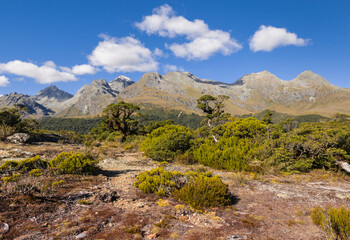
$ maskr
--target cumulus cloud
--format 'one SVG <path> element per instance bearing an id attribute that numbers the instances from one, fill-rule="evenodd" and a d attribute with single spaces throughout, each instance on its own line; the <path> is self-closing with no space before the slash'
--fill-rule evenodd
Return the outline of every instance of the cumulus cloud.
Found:
<path id="1" fill-rule="evenodd" d="M 135 23 L 136 27 L 150 35 L 151 34 L 157 34 L 160 36 L 173 38 L 177 36 L 184 36 L 191 42 L 180 44 L 177 43 L 166 46 L 178 57 L 185 58 L 189 60 L 193 59 L 202 60 L 207 59 L 216 53 L 219 52 L 225 55 L 229 55 L 241 49 L 242 47 L 235 39 L 231 37 L 229 32 L 225 32 L 221 30 L 210 30 L 207 24 L 203 20 L 195 19 L 193 22 L 188 20 L 182 16 L 176 16 L 176 12 L 167 4 L 153 10 L 153 14 L 148 16 L 144 17 L 142 22 Z"/>
<path id="2" fill-rule="evenodd" d="M 55 63 L 51 61 L 45 62 L 42 66 L 38 66 L 30 62 L 24 62 L 19 60 L 16 60 L 5 63 L 0 63 L 0 73 L 4 73 L 13 74 L 18 76 L 31 78 L 36 80 L 38 82 L 44 84 L 59 82 L 76 81 L 77 79 L 75 75 L 69 72 L 58 69 Z"/>
<path id="3" fill-rule="evenodd" d="M 110 73 L 119 72 L 133 72 L 137 71 L 142 72 L 153 71 L 158 69 L 158 62 L 154 58 L 154 56 L 160 53 L 157 49 L 154 53 L 143 45 L 139 40 L 132 38 L 134 37 L 115 38 L 104 35 L 100 35 L 103 39 L 88 57 L 91 65 L 95 66 L 99 66 L 103 67 L 106 71 Z"/>
<path id="4" fill-rule="evenodd" d="M 167 64 L 163 66 L 164 72 L 176 71 L 180 71 L 182 72 L 185 70 L 181 67 L 179 67 L 175 65 L 173 65 Z"/>
<path id="5" fill-rule="evenodd" d="M 291 45 L 298 46 L 306 46 L 309 41 L 308 39 L 304 39 L 300 38 L 294 33 L 288 32 L 286 28 L 277 28 L 272 26 L 268 26 L 262 25 L 254 34 L 251 38 L 249 42 L 250 49 L 255 52 L 260 51 L 271 51 L 278 47 Z"/>
<path id="6" fill-rule="evenodd" d="M 0 87 L 4 87 L 8 85 L 10 83 L 8 78 L 2 75 L 1 77 L 0 75 Z"/>
<path id="7" fill-rule="evenodd" d="M 96 73 L 96 68 L 88 64 L 84 64 L 80 65 L 77 65 L 73 66 L 72 71 L 73 74 L 77 75 L 94 74 Z"/>

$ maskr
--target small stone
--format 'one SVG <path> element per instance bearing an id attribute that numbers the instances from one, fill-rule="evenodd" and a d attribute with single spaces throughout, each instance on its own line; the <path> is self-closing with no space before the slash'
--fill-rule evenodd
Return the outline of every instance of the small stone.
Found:
<path id="1" fill-rule="evenodd" d="M 83 232 L 79 234 L 74 238 L 79 239 L 81 239 L 87 237 L 87 235 L 88 237 L 87 232 Z"/>
<path id="2" fill-rule="evenodd" d="M 154 239 L 158 236 L 157 235 L 156 233 L 152 234 L 151 234 L 147 236 L 147 239 Z"/>
<path id="3" fill-rule="evenodd" d="M 1 223 L 0 232 L 0 234 L 3 234 L 8 232 L 9 230 L 9 225 L 5 223 Z"/>
<path id="4" fill-rule="evenodd" d="M 240 240 L 247 239 L 247 236 L 239 235 L 233 235 L 226 238 L 229 240 Z"/>

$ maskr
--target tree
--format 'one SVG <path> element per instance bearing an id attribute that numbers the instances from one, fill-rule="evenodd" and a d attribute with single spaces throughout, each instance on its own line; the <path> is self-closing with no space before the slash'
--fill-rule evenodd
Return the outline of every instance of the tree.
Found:
<path id="1" fill-rule="evenodd" d="M 127 103 L 122 101 L 115 104 L 109 104 L 103 111 L 103 116 L 102 123 L 111 131 L 120 131 L 122 135 L 122 141 L 125 141 L 127 136 L 136 133 L 139 121 L 132 116 L 136 111 L 140 110 L 140 107 L 131 103 Z"/>
<path id="2" fill-rule="evenodd" d="M 267 109 L 266 112 L 261 121 L 266 124 L 273 124 L 272 119 L 272 115 L 271 111 Z"/>
<path id="3" fill-rule="evenodd" d="M 27 108 L 22 105 L 18 105 L 12 108 L 6 108 L 0 109 L 0 139 L 3 139 L 12 134 L 18 132 L 31 132 L 35 127 L 37 123 L 33 120 L 31 119 L 23 119 L 23 115 L 28 111 L 28 108 Z"/>
<path id="4" fill-rule="evenodd" d="M 215 125 L 219 124 L 221 121 L 227 119 L 230 115 L 226 113 L 225 114 L 223 109 L 225 105 L 222 103 L 230 97 L 223 95 L 219 95 L 218 97 L 214 97 L 210 95 L 204 95 L 198 99 L 197 100 L 197 108 L 201 109 L 205 114 L 206 112 L 206 117 L 207 119 L 205 121 L 208 127 L 211 128 Z"/>

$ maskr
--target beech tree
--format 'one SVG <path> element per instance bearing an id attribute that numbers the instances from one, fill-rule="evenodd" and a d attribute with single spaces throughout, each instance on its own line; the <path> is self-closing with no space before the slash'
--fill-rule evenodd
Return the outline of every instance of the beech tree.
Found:
<path id="1" fill-rule="evenodd" d="M 109 104 L 103 111 L 103 117 L 102 122 L 109 130 L 114 131 L 120 131 L 122 135 L 122 141 L 125 141 L 127 136 L 136 133 L 139 121 L 135 118 L 133 116 L 136 111 L 140 110 L 140 107 L 131 103 L 127 103 L 123 101 L 116 104 Z"/>
<path id="2" fill-rule="evenodd" d="M 205 121 L 204 121 L 209 128 L 211 128 L 218 124 L 229 117 L 231 115 L 227 113 L 224 113 L 224 104 L 222 103 L 230 97 L 224 95 L 220 95 L 217 97 L 215 97 L 211 95 L 204 95 L 198 99 L 197 100 L 197 108 L 201 109 L 205 114 L 206 112 L 206 117 Z"/>

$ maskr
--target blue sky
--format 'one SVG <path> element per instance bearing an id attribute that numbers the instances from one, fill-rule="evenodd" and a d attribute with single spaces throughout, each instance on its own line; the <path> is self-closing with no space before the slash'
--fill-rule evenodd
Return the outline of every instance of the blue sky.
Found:
<path id="1" fill-rule="evenodd" d="M 109 81 L 120 75 L 125 75 L 136 81 L 146 72 L 156 71 L 162 74 L 172 70 L 189 71 L 198 77 L 231 83 L 246 74 L 266 70 L 285 80 L 291 80 L 304 70 L 311 70 L 321 75 L 334 84 L 343 87 L 350 88 L 350 1 L 346 0 L 266 0 L 232 0 L 200 1 L 196 0 L 176 1 L 136 0 L 130 1 L 52 0 L 0 0 L 0 94 L 6 94 L 14 91 L 32 95 L 44 88 L 53 84 L 66 91 L 74 94 L 83 84 L 88 84 L 94 79 L 104 78 Z"/>

